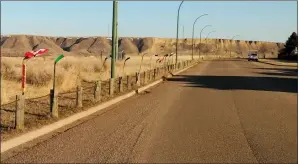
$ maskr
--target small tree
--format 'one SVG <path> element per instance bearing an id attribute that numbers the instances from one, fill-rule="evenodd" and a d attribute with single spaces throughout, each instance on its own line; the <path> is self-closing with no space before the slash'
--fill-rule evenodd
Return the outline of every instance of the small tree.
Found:
<path id="1" fill-rule="evenodd" d="M 203 52 L 205 48 L 205 44 L 203 43 L 199 43 L 197 46 L 198 51 Z"/>
<path id="2" fill-rule="evenodd" d="M 241 45 L 240 40 L 237 40 L 236 43 L 236 48 L 235 52 L 239 55 L 243 55 L 242 54 L 244 50 L 244 47 Z"/>
<path id="3" fill-rule="evenodd" d="M 270 51 L 270 49 L 266 43 L 262 43 L 259 48 L 258 51 L 260 53 L 264 55 L 264 58 L 266 58 L 266 53 L 269 53 Z"/>
<path id="4" fill-rule="evenodd" d="M 211 52 L 212 50 L 212 45 L 207 44 L 202 48 L 202 52 L 206 54 Z"/>
<path id="5" fill-rule="evenodd" d="M 285 47 L 285 51 L 287 54 L 291 54 L 292 51 L 297 47 L 298 47 L 298 37 L 296 33 L 294 32 L 293 32 L 286 42 Z"/>
<path id="6" fill-rule="evenodd" d="M 278 53 L 278 58 L 285 59 L 292 58 L 291 53 L 292 55 L 292 51 L 294 51 L 298 46 L 298 38 L 297 33 L 293 32 L 286 42 L 284 46 L 284 48 L 280 49 Z"/>

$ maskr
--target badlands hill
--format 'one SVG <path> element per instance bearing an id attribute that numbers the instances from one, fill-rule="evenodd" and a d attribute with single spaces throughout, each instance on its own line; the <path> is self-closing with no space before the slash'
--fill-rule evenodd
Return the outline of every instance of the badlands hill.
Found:
<path id="1" fill-rule="evenodd" d="M 16 57 L 23 57 L 24 52 L 41 48 L 47 48 L 50 50 L 48 54 L 50 55 L 63 53 L 67 55 L 82 55 L 86 56 L 91 55 L 99 55 L 102 53 L 106 55 L 111 52 L 111 39 L 104 37 L 53 37 L 43 36 L 21 35 L 12 35 L 10 36 L 1 36 L 1 56 Z M 284 43 L 280 43 L 257 41 L 236 40 L 232 41 L 227 39 L 203 39 L 200 45 L 200 38 L 194 38 L 195 52 L 201 51 L 202 52 L 212 52 L 220 54 L 227 54 L 231 47 L 233 52 L 236 53 L 246 55 L 249 49 L 267 53 L 276 57 L 279 49 L 283 47 Z M 123 51 L 127 54 L 136 55 L 139 53 L 159 53 L 157 54 L 174 52 L 176 40 L 175 38 L 162 38 L 146 37 L 142 38 L 126 37 L 121 37 L 119 41 L 119 51 Z M 190 52 L 192 47 L 192 38 L 187 38 L 185 39 L 179 39 L 179 44 L 178 48 L 180 52 Z"/>

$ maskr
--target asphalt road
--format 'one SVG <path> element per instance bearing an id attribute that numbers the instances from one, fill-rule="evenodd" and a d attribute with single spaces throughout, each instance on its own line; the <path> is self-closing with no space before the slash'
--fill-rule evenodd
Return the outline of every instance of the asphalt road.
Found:
<path id="1" fill-rule="evenodd" d="M 201 163 L 297 163 L 297 115 L 297 71 L 292 67 L 281 67 L 242 60 L 220 60 L 218 61 L 206 61 L 174 77 L 143 94 L 136 96 L 114 106 L 100 113 L 95 117 L 33 147 L 5 160 L 4 162 L 57 163 L 111 163 L 115 162 L 180 163 L 194 162 Z"/>

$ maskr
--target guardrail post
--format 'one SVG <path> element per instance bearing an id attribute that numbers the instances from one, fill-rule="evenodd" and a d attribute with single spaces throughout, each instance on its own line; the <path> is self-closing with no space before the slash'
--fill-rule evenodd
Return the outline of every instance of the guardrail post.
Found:
<path id="1" fill-rule="evenodd" d="M 148 83 L 147 82 L 147 80 L 148 76 L 147 78 L 148 74 L 146 70 L 144 73 L 144 84 Z"/>
<path id="2" fill-rule="evenodd" d="M 138 88 L 140 85 L 140 73 L 136 72 L 136 84 Z"/>
<path id="3" fill-rule="evenodd" d="M 130 90 L 131 88 L 131 76 L 128 75 L 127 78 L 127 89 Z"/>
<path id="4" fill-rule="evenodd" d="M 114 95 L 114 78 L 110 78 L 109 83 L 109 95 L 112 96 Z"/>
<path id="5" fill-rule="evenodd" d="M 76 97 L 76 106 L 79 108 L 83 106 L 82 104 L 83 96 L 83 88 L 79 86 L 77 86 L 77 90 L 76 94 L 77 92 Z"/>
<path id="6" fill-rule="evenodd" d="M 148 73 L 148 80 L 151 81 L 152 77 L 152 70 L 149 70 Z"/>
<path id="7" fill-rule="evenodd" d="M 54 91 L 54 89 L 50 89 L 50 108 L 51 116 L 54 118 L 58 118 L 59 114 L 58 116 L 58 95 L 57 91 Z"/>
<path id="8" fill-rule="evenodd" d="M 167 72 L 167 65 L 163 67 L 163 71 L 164 69 L 163 73 L 164 72 L 163 75 L 166 76 Z"/>
<path id="9" fill-rule="evenodd" d="M 95 82 L 94 91 L 94 100 L 95 102 L 99 102 L 101 99 L 101 81 L 97 81 Z"/>
<path id="10" fill-rule="evenodd" d="M 24 129 L 24 116 L 25 104 L 25 100 L 24 95 L 16 95 L 16 106 L 15 121 L 15 128 L 19 130 L 20 129 Z"/>
<path id="11" fill-rule="evenodd" d="M 122 93 L 123 91 L 123 86 L 122 77 L 119 77 L 119 84 L 118 82 L 119 86 L 119 92 Z"/>

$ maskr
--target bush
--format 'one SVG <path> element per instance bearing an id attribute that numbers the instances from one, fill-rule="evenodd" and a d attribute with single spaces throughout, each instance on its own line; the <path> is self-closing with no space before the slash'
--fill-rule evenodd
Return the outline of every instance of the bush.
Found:
<path id="1" fill-rule="evenodd" d="M 48 85 L 51 81 L 52 77 L 52 74 L 48 71 L 34 67 L 29 67 L 28 69 L 27 67 L 26 80 L 27 84 L 29 84 L 40 87 L 40 86 L 44 86 Z"/>
<path id="2" fill-rule="evenodd" d="M 264 43 L 262 43 L 259 48 L 258 51 L 259 53 L 264 55 L 264 59 L 266 55 L 268 53 L 270 53 L 271 49 L 271 48 L 268 44 Z"/>
<path id="3" fill-rule="evenodd" d="M 13 63 L 7 60 L 2 59 L 1 66 L 1 76 L 3 79 L 10 80 L 15 80 L 19 81 L 21 78 L 22 77 L 18 76 L 17 71 Z"/>

